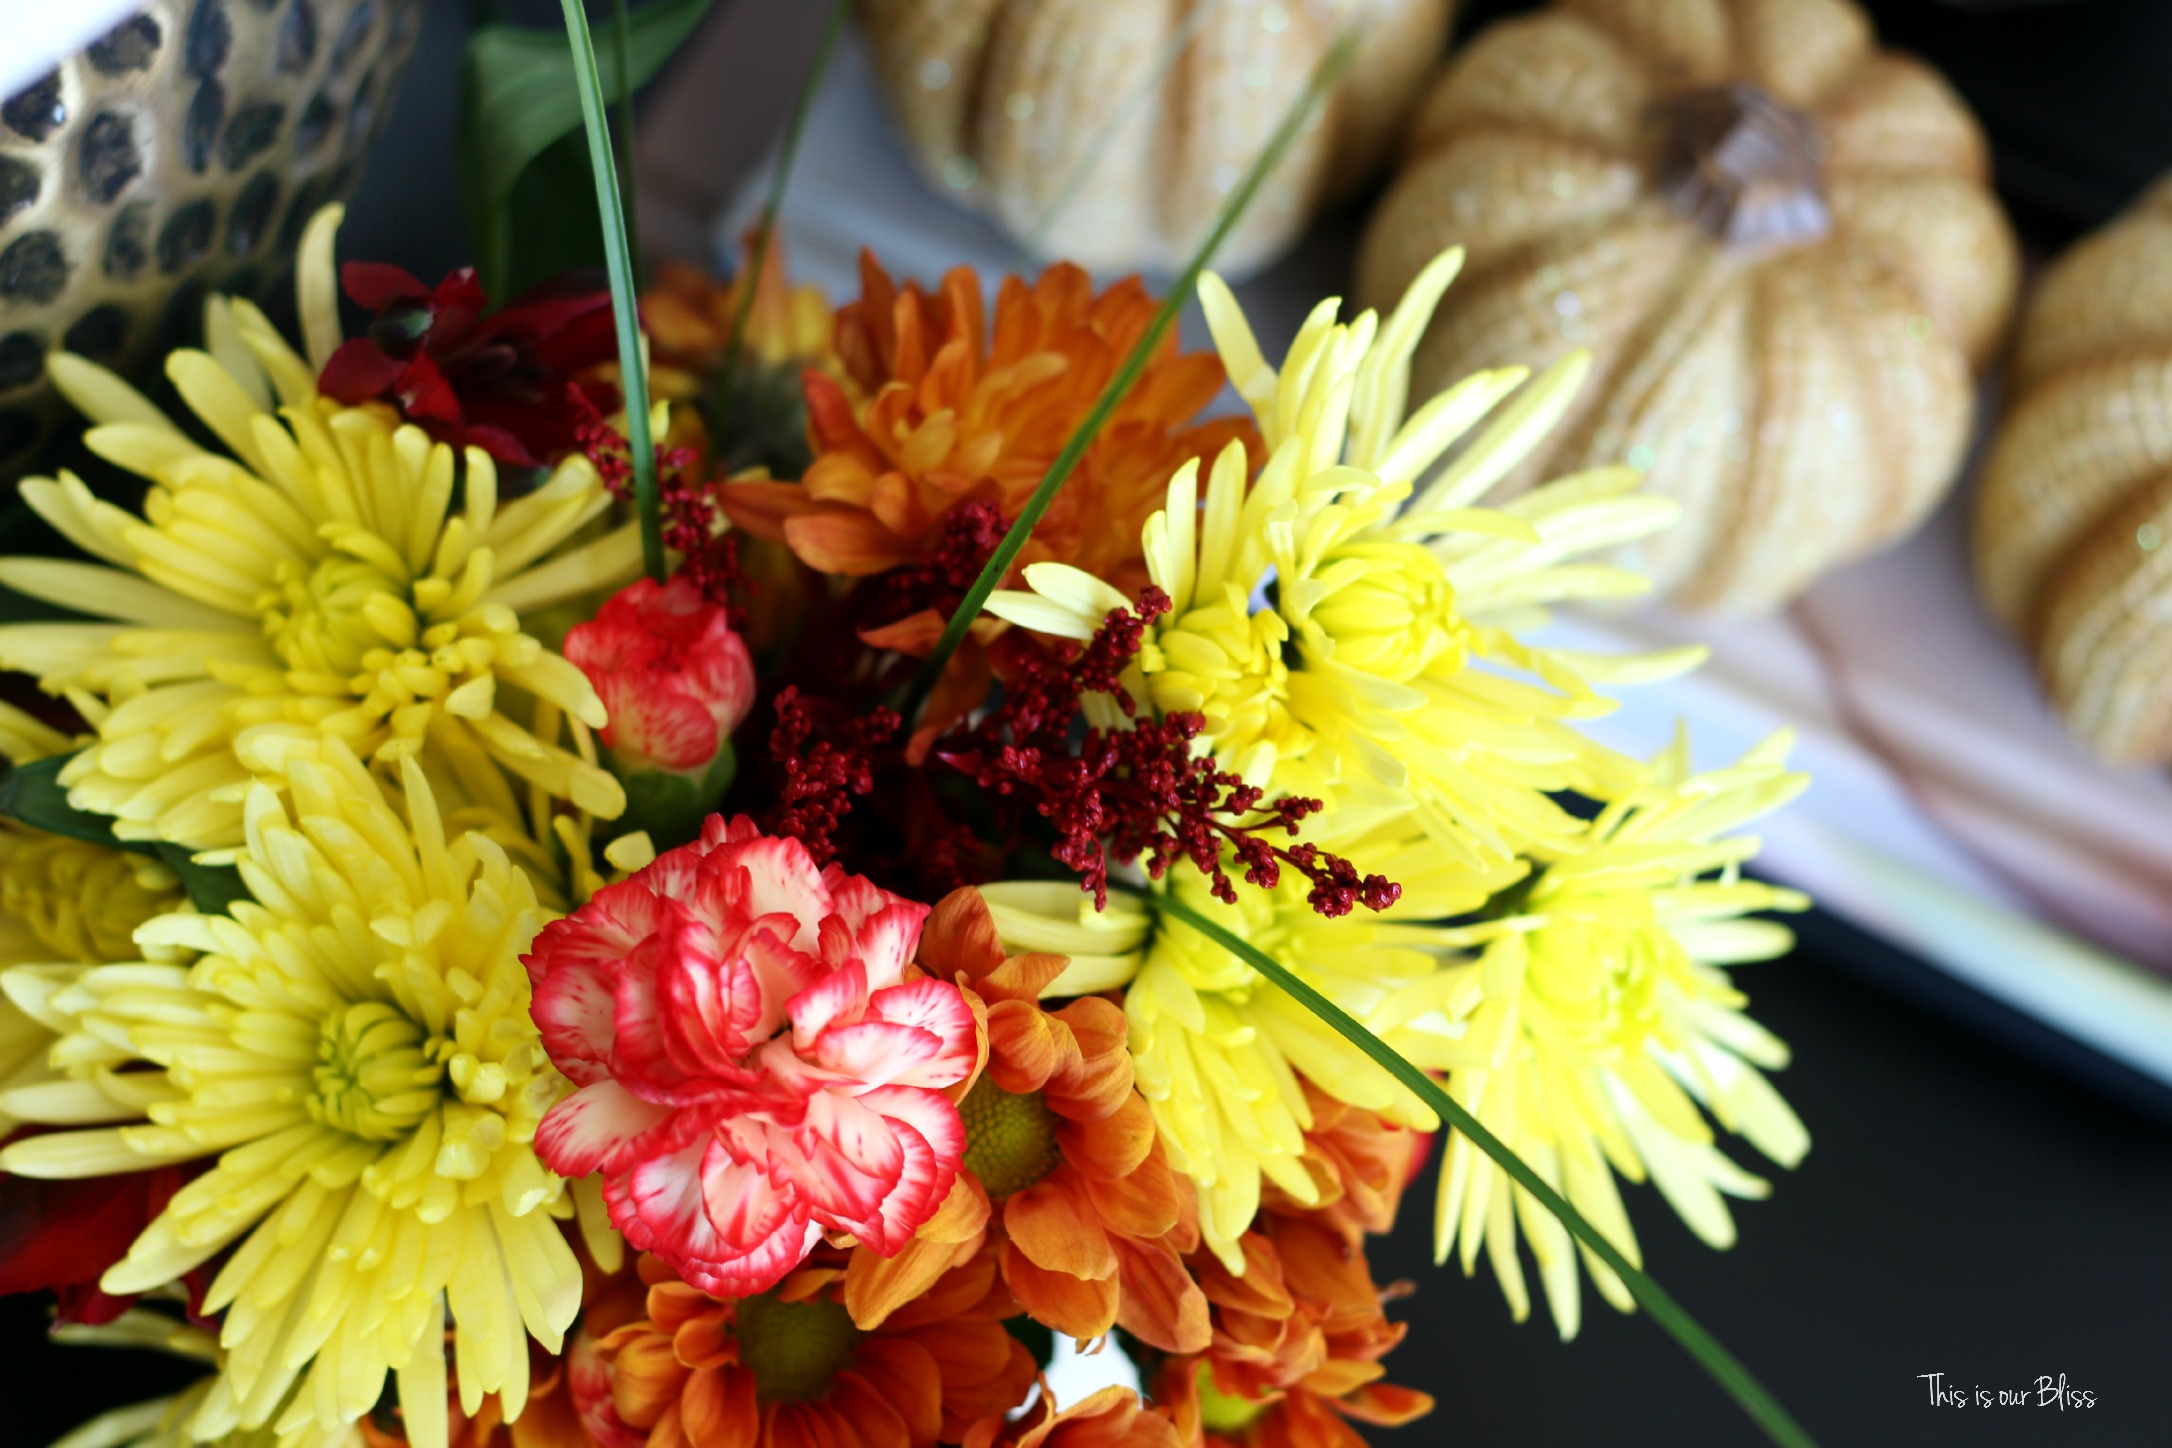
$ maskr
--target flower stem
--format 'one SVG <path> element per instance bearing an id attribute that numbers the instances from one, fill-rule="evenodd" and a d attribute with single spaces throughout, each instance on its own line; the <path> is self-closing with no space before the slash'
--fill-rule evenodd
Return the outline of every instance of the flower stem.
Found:
<path id="1" fill-rule="evenodd" d="M 1198 280 L 1308 120 L 1354 58 L 1357 36 L 1349 29 L 1321 59 L 1304 90 L 1253 163 L 1156 312 L 1150 324 L 1086 417 L 1072 434 L 947 623 L 933 651 L 907 687 L 899 711 L 909 726 L 988 598 L 1008 572 L 1035 527 L 1115 409 L 1133 387 L 1195 289 Z"/>
<path id="2" fill-rule="evenodd" d="M 735 380 L 752 309 L 807 116 L 851 8 L 852 0 L 834 0 L 826 25 L 789 118 L 751 248 L 714 397 L 713 415 L 721 418 Z"/>
<path id="3" fill-rule="evenodd" d="M 661 583 L 666 576 L 659 491 L 637 304 L 638 295 L 617 168 L 593 42 L 581 0 L 562 0 L 597 196 L 618 343 L 635 497 L 645 568 L 651 578 Z"/>
<path id="4" fill-rule="evenodd" d="M 1513 1181 L 1553 1214 L 1578 1241 L 1618 1276 L 1641 1305 L 1688 1352 L 1781 1448 L 1815 1448 L 1814 1441 L 1743 1365 L 1651 1278 L 1632 1264 L 1584 1216 L 1436 1082 L 1337 1006 L 1253 945 L 1175 897 L 1128 886 L 1157 912 L 1178 919 L 1256 970 L 1355 1045 L 1500 1166 Z"/>

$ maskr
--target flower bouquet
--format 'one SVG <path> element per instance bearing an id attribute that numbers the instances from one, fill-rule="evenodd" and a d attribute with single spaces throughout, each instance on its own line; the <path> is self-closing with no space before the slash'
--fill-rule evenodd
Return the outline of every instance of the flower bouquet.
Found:
<path id="1" fill-rule="evenodd" d="M 1794 895 L 1741 876 L 1755 842 L 1735 831 L 1797 791 L 1780 739 L 1717 773 L 1615 755 L 1578 731 L 1620 687 L 1695 665 L 1694 654 L 1598 659 L 1547 646 L 1546 609 L 1641 587 L 1600 555 L 1670 522 L 1624 467 L 1495 495 L 1570 404 L 1583 364 L 1478 374 L 1434 397 L 1408 396 L 1410 352 L 1460 260 L 1444 253 L 1385 317 L 1323 301 L 1274 363 L 1202 252 L 1168 298 L 1059 265 L 996 285 L 961 269 L 930 290 L 864 261 L 861 295 L 837 308 L 790 285 L 766 227 L 734 282 L 670 270 L 637 300 L 591 38 L 569 3 L 572 56 L 611 268 L 609 289 L 560 278 L 493 312 L 472 272 L 434 285 L 338 252 L 336 207 L 308 227 L 298 264 L 298 340 L 240 299 L 207 302 L 202 345 L 166 359 L 179 415 L 81 358 L 48 363 L 124 490 L 65 472 L 21 485 L 67 555 L 0 559 L 22 621 L 0 626 L 0 666 L 36 681 L 0 718 L 4 964 L 0 982 L 0 1289 L 54 1291 L 64 1337 L 165 1347 L 205 1362 L 195 1387 L 92 1419 L 68 1444 L 734 1445 L 1345 1445 L 1433 1406 L 1384 1378 L 1400 1330 L 1364 1251 L 1437 1158 L 1436 1252 L 1490 1265 L 1517 1319 L 1530 1310 L 1523 1249 L 1562 1335 L 1577 1331 L 1584 1274 L 1614 1307 L 1650 1309 L 1781 1442 L 1806 1441 L 1781 1409 L 1644 1274 L 1615 1179 L 1649 1180 L 1706 1242 L 1732 1240 L 1727 1198 L 1767 1190 L 1718 1148 L 1714 1124 L 1792 1166 L 1808 1136 L 1762 1075 L 1787 1053 L 1747 1016 L 1726 967 L 1783 953 Z M 1059 1344 L 1131 1365 L 1134 1383 L 1059 1401 L 1043 1377 Z M 1302 105 L 1230 200 L 1218 240 L 1304 120 Z M 1216 347 L 1181 351 L 1170 323 L 1195 291 Z"/>

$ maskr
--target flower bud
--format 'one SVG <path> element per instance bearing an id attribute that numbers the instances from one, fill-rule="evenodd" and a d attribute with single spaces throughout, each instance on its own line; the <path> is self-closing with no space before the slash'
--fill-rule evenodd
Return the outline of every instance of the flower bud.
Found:
<path id="1" fill-rule="evenodd" d="M 576 625 L 567 635 L 563 654 L 590 679 L 610 717 L 601 735 L 626 786 L 629 807 L 621 822 L 628 829 L 646 829 L 661 842 L 690 835 L 730 784 L 736 766 L 729 737 L 752 707 L 756 682 L 750 653 L 721 606 L 707 599 L 692 581 L 679 574 L 660 585 L 643 577 L 610 598 L 593 620 Z"/>

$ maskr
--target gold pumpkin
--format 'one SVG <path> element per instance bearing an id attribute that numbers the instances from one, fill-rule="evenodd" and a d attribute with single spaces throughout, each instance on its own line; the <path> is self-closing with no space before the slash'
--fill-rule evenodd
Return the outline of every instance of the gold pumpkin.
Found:
<path id="1" fill-rule="evenodd" d="M 2033 646 L 2041 676 L 2059 714 L 2099 755 L 2118 763 L 2172 762 L 2172 177 L 2167 177 L 2119 220 L 2072 248 L 2047 271 L 2024 319 L 2012 368 L 2011 402 L 1987 457 L 1976 497 L 1973 549 L 1980 591 L 1995 615 Z"/>
<path id="2" fill-rule="evenodd" d="M 1454 0 L 863 0 L 862 9 L 879 78 L 919 165 L 940 185 L 990 215 L 1018 240 L 1099 270 L 1174 269 L 1188 258 L 1345 26 L 1358 25 L 1358 53 L 1318 125 L 1304 132 L 1261 190 L 1216 260 L 1225 273 L 1254 269 L 1288 246 L 1321 203 L 1348 191 L 1383 159 L 1407 110 L 1444 46 Z"/>
<path id="3" fill-rule="evenodd" d="M 1972 369 L 1994 348 L 2010 312 L 2018 267 L 2010 227 L 1985 185 L 1987 149 L 1977 124 L 1938 76 L 1920 63 L 1878 48 L 1866 17 L 1847 0 L 1560 0 L 1543 12 L 1494 25 L 1460 53 L 1416 112 L 1404 167 L 1367 226 L 1356 289 L 1369 305 L 1392 299 L 1440 247 L 1460 240 L 1470 254 L 1414 364 L 1419 393 L 1489 365 L 1545 364 L 1579 346 L 1594 352 L 1594 372 L 1552 447 L 1518 474 L 1521 481 L 1622 459 L 1649 472 L 1649 488 L 1681 502 L 1682 520 L 1628 558 L 1683 603 L 1737 614 L 1772 608 L 1831 568 L 1909 532 L 1950 486 L 1965 452 L 1973 401 Z"/>

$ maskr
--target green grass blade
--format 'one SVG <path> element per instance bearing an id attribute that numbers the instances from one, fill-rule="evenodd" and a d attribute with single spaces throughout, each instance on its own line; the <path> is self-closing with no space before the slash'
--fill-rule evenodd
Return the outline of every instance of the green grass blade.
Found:
<path id="1" fill-rule="evenodd" d="M 637 306 L 638 297 L 613 148 L 593 42 L 581 0 L 562 0 L 600 213 L 619 352 L 635 498 L 646 572 L 659 583 L 665 579 L 661 510 Z"/>
<path id="2" fill-rule="evenodd" d="M 636 144 L 634 106 L 635 83 L 632 74 L 632 31 L 627 0 L 613 0 L 618 117 L 616 159 L 636 288 L 644 284 L 645 274 L 640 238 L 638 189 L 634 177 Z"/>
<path id="3" fill-rule="evenodd" d="M 974 620 L 1022 550 L 1034 528 L 1120 401 L 1133 387 L 1195 288 L 1199 279 L 1310 116 L 1355 57 L 1355 32 L 1345 32 L 1315 69 L 1305 89 L 1236 188 L 1207 237 L 1179 275 L 1148 328 L 1054 461 L 945 627 L 933 651 L 906 689 L 900 710 L 909 727 Z"/>
<path id="4" fill-rule="evenodd" d="M 853 0 L 833 0 L 831 12 L 790 115 L 749 256 L 715 393 L 714 415 L 722 418 L 737 373 L 756 292 L 778 220 L 781 205 L 813 99 L 851 9 Z"/>
<path id="5" fill-rule="evenodd" d="M 1180 920 L 1252 967 L 1359 1048 L 1494 1161 L 1510 1178 L 1535 1198 L 1622 1280 L 1638 1303 L 1688 1352 L 1781 1448 L 1815 1448 L 1813 1440 L 1748 1370 L 1649 1276 L 1633 1265 L 1566 1200 L 1432 1079 L 1346 1013 L 1264 953 L 1192 907 L 1168 895 L 1139 890 L 1138 895 L 1158 912 Z"/>

